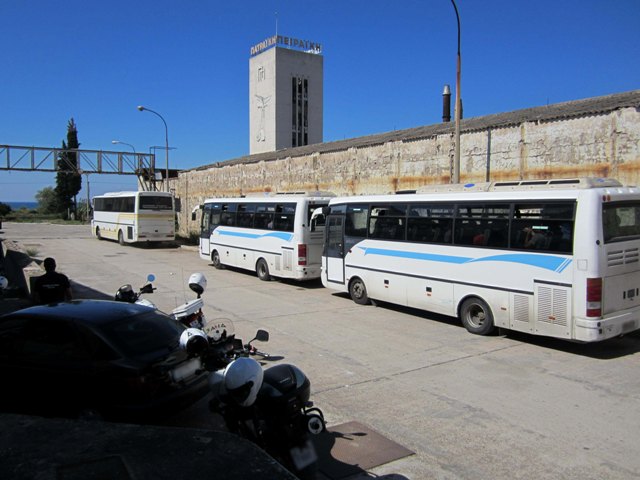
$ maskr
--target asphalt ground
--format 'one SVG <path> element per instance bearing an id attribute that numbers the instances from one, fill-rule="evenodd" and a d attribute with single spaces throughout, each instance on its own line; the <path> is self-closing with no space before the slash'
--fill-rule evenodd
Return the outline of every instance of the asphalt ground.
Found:
<path id="1" fill-rule="evenodd" d="M 357 478 L 377 476 L 389 479 L 627 479 L 640 477 L 640 335 L 636 333 L 597 344 L 583 344 L 513 333 L 482 337 L 469 334 L 455 319 L 390 305 L 358 306 L 346 297 L 323 288 L 319 281 L 300 283 L 285 281 L 260 282 L 253 273 L 230 269 L 215 270 L 192 249 L 131 247 L 92 238 L 88 227 L 4 223 L 1 237 L 20 242 L 38 259 L 55 256 L 59 270 L 70 277 L 77 297 L 110 298 L 121 284 L 142 285 L 148 273 L 155 274 L 157 291 L 147 297 L 166 312 L 194 297 L 185 285 L 189 274 L 199 270 L 207 275 L 209 288 L 203 297 L 207 319 L 231 318 L 238 336 L 249 340 L 259 327 L 270 331 L 270 342 L 259 347 L 300 367 L 311 379 L 313 400 L 325 413 L 329 426 L 357 421 L 416 454 L 363 471 Z M 213 428 L 217 421 L 200 404 L 171 420 L 178 426 Z"/>

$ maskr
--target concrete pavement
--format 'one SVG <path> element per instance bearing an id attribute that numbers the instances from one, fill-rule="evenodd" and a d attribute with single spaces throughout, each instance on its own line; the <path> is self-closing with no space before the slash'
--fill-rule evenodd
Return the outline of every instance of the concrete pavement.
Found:
<path id="1" fill-rule="evenodd" d="M 5 234 L 38 253 L 35 257 L 55 256 L 61 271 L 69 275 L 76 288 L 92 294 L 111 296 L 123 282 L 140 286 L 149 272 L 155 274 L 157 290 L 150 298 L 165 312 L 193 297 L 185 282 L 191 272 L 204 271 L 210 284 L 204 296 L 206 317 L 232 319 L 239 337 L 250 338 L 258 327 L 267 329 L 272 337 L 263 349 L 299 366 L 312 380 L 312 399 L 324 410 L 330 426 L 356 420 L 413 451 L 415 455 L 367 470 L 371 474 L 389 478 L 496 479 L 628 479 L 640 476 L 640 377 L 636 374 L 640 351 L 640 337 L 637 333 L 598 344 L 582 345 L 516 333 L 482 338 L 468 334 L 455 319 L 388 305 L 361 307 L 342 295 L 332 293 L 315 282 L 300 284 L 282 281 L 261 282 L 251 273 L 231 269 L 215 270 L 193 252 L 181 249 L 125 247 L 91 238 L 89 229 L 80 227 L 5 225 Z M 202 425 L 211 415 L 195 410 L 182 417 L 180 426 Z"/>

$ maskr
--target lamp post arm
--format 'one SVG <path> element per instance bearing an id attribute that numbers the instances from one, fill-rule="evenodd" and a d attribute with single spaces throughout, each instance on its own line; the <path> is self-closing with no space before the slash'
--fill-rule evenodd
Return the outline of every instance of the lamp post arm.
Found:
<path id="1" fill-rule="evenodd" d="M 165 174 L 166 190 L 168 193 L 169 189 L 169 148 L 168 131 L 168 127 L 166 122 L 162 115 L 155 111 L 146 107 L 142 106 L 138 106 L 138 110 L 143 111 L 145 110 L 155 114 L 162 120 L 165 127 L 165 140 L 166 162 L 166 170 Z"/>

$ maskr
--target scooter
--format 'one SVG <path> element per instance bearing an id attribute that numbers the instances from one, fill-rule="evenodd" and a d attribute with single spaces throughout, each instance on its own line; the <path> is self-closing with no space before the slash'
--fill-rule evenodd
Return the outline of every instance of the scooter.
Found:
<path id="1" fill-rule="evenodd" d="M 205 290 L 207 285 L 206 277 L 201 273 L 193 273 L 188 280 L 189 288 L 196 293 L 197 298 L 188 302 L 183 305 L 173 309 L 171 315 L 179 322 L 189 328 L 196 328 L 206 330 L 206 320 L 202 309 L 204 303 L 201 297 Z"/>

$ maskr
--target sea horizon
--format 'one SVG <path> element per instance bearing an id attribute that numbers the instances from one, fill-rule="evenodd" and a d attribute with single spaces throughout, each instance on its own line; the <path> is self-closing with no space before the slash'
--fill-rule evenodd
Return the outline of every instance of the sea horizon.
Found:
<path id="1" fill-rule="evenodd" d="M 3 203 L 10 206 L 12 210 L 19 210 L 23 208 L 30 209 L 34 209 L 38 207 L 38 202 L 36 201 L 6 201 L 0 200 L 0 203 Z"/>

